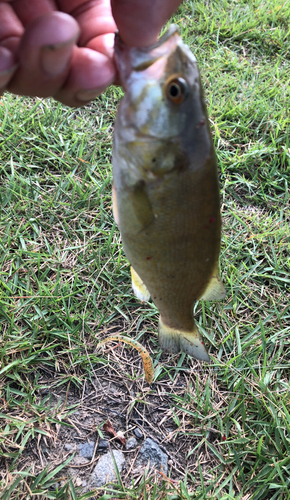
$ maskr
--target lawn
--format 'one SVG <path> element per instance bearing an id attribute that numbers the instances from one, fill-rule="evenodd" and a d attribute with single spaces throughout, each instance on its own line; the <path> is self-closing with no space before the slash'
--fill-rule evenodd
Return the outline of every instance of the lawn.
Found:
<path id="1" fill-rule="evenodd" d="M 211 363 L 203 364 L 181 354 L 174 356 L 160 353 L 157 337 L 158 312 L 153 303 L 141 304 L 132 294 L 130 280 L 130 270 L 112 214 L 111 187 L 112 136 L 116 107 L 124 92 L 115 86 L 82 109 L 70 109 L 51 100 L 30 99 L 6 94 L 0 99 L 0 197 L 2 212 L 0 227 L 0 500 L 38 498 L 77 499 L 81 498 L 171 500 L 208 499 L 275 500 L 290 499 L 290 229 L 289 191 L 290 177 L 290 30 L 290 3 L 282 0 L 214 0 L 185 2 L 173 19 L 199 62 L 219 166 L 222 221 L 221 275 L 227 291 L 227 298 L 220 303 L 199 302 L 195 307 L 195 318 L 209 348 Z M 138 423 L 145 436 L 152 435 L 167 451 L 169 458 L 168 477 L 155 473 L 141 476 L 120 473 L 117 483 L 104 491 L 82 494 L 78 483 L 67 471 L 73 455 L 62 451 L 65 440 L 95 436 L 96 441 L 104 436 L 102 425 L 108 418 L 129 435 Z M 129 347 L 115 343 L 98 349 L 98 342 L 111 333 L 130 335 L 146 346 L 154 362 L 156 379 L 150 387 L 145 383 L 141 358 Z M 115 439 L 110 441 L 112 449 L 120 447 Z"/>

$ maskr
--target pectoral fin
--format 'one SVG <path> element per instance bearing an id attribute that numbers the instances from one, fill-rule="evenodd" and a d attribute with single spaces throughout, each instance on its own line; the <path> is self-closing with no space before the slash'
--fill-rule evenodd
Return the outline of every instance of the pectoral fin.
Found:
<path id="1" fill-rule="evenodd" d="M 147 228 L 154 220 L 154 215 L 150 201 L 148 197 L 145 189 L 145 185 L 144 181 L 139 181 L 129 193 L 128 191 L 128 196 L 130 199 L 136 218 L 140 224 L 142 230 Z"/>
<path id="2" fill-rule="evenodd" d="M 195 325 L 191 331 L 186 332 L 177 330 L 167 326 L 163 322 L 161 318 L 159 320 L 159 334 L 158 338 L 161 349 L 167 352 L 172 353 L 177 353 L 181 351 L 186 353 L 194 358 L 204 361 L 211 361 L 208 354 L 203 341 Z"/>
<path id="3" fill-rule="evenodd" d="M 113 183 L 112 193 L 112 197 L 113 213 L 114 219 L 117 225 L 119 224 L 119 220 L 117 204 L 117 198 L 116 189 Z"/>
<path id="4" fill-rule="evenodd" d="M 137 298 L 142 301 L 149 301 L 150 297 L 150 294 L 146 286 L 131 265 L 131 269 L 132 287 L 134 292 Z"/>
<path id="5" fill-rule="evenodd" d="M 206 289 L 203 294 L 200 298 L 202 300 L 213 300 L 213 301 L 225 299 L 226 293 L 224 286 L 219 275 L 218 262 L 215 267 L 209 282 Z"/>

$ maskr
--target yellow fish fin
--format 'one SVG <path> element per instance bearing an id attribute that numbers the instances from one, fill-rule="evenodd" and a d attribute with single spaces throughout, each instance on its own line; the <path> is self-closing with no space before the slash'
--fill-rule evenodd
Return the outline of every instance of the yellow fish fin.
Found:
<path id="1" fill-rule="evenodd" d="M 173 328 L 169 327 L 163 323 L 160 316 L 159 323 L 159 344 L 162 350 L 171 353 L 177 353 L 182 351 L 191 356 L 197 359 L 204 361 L 210 361 L 210 359 L 201 336 L 200 335 L 195 325 L 192 330 L 193 331 L 188 332 L 180 331 Z"/>
<path id="2" fill-rule="evenodd" d="M 117 225 L 119 224 L 119 220 L 117 204 L 117 198 L 116 189 L 113 183 L 112 193 L 112 197 L 113 213 L 114 219 Z"/>
<path id="3" fill-rule="evenodd" d="M 133 291 L 138 299 L 142 301 L 149 301 L 150 297 L 150 294 L 147 288 L 139 276 L 133 268 L 131 265 L 131 271 L 132 285 Z"/>
<path id="4" fill-rule="evenodd" d="M 140 181 L 134 186 L 133 190 L 128 191 L 128 196 L 131 202 L 136 218 L 141 226 L 141 230 L 145 229 L 153 222 L 155 218 L 153 212 L 151 204 L 145 189 L 145 185 L 144 181 Z"/>
<path id="5" fill-rule="evenodd" d="M 219 274 L 218 263 L 217 263 L 214 268 L 212 275 L 206 289 L 200 298 L 202 300 L 220 300 L 224 299 L 226 295 L 226 291 L 222 282 Z"/>

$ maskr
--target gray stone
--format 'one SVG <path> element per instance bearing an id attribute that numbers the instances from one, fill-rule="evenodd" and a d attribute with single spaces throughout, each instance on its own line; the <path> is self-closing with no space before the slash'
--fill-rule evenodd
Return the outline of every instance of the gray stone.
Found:
<path id="1" fill-rule="evenodd" d="M 140 450 L 136 464 L 139 465 L 146 466 L 149 462 L 149 469 L 154 468 L 159 470 L 165 474 L 167 474 L 168 466 L 168 460 L 167 456 L 153 440 L 148 437 L 144 442 Z"/>
<path id="2" fill-rule="evenodd" d="M 132 436 L 133 437 L 129 437 L 126 442 L 126 447 L 125 445 L 126 450 L 130 450 L 135 448 L 137 445 L 138 444 L 136 438 Z"/>
<path id="3" fill-rule="evenodd" d="M 79 444 L 79 452 L 80 456 L 84 457 L 88 459 L 92 459 L 94 451 L 95 445 L 96 444 L 92 441 L 90 441 L 87 443 Z"/>
<path id="4" fill-rule="evenodd" d="M 136 437 L 140 439 L 141 438 L 143 437 L 143 434 L 141 430 L 137 427 L 134 429 L 134 433 Z"/>
<path id="5" fill-rule="evenodd" d="M 67 443 L 68 444 L 64 444 L 64 448 L 66 451 L 70 451 L 74 448 L 73 447 L 72 445 Z"/>
<path id="6" fill-rule="evenodd" d="M 91 475 L 89 483 L 90 488 L 102 487 L 107 483 L 116 481 L 116 476 L 114 467 L 114 463 L 110 451 L 100 458 L 94 470 Z M 118 450 L 113 450 L 113 454 L 119 471 L 123 469 L 125 462 L 125 458 L 122 452 Z"/>
<path id="7" fill-rule="evenodd" d="M 105 439 L 100 439 L 99 443 L 98 444 L 98 449 L 107 449 L 109 445 L 107 440 Z"/>

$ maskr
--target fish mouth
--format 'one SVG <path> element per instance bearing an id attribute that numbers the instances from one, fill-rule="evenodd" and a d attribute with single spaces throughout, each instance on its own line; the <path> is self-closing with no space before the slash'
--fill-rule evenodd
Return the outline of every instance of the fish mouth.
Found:
<path id="1" fill-rule="evenodd" d="M 132 71 L 142 71 L 149 67 L 156 61 L 162 57 L 167 56 L 173 50 L 174 50 L 180 38 L 180 31 L 177 25 L 172 24 L 165 33 L 161 36 L 157 42 L 149 46 L 141 48 L 127 47 L 120 37 L 118 32 L 115 33 L 115 46 L 114 44 L 115 60 L 123 83 Z"/>
<path id="2" fill-rule="evenodd" d="M 174 35 L 176 34 L 180 35 L 180 30 L 178 26 L 174 24 L 171 24 L 166 32 L 153 44 L 152 45 L 141 48 L 137 48 L 131 47 L 128 49 L 133 50 L 145 52 L 149 52 L 154 49 L 159 47 L 168 40 Z M 119 48 L 125 48 L 126 46 L 124 42 L 122 40 L 120 36 L 118 31 L 116 31 L 115 34 L 115 47 Z"/>
<path id="3" fill-rule="evenodd" d="M 158 40 L 158 41 L 151 45 L 137 50 L 141 51 L 145 53 L 150 52 L 155 49 L 158 48 L 168 41 L 169 39 L 175 35 L 180 35 L 180 30 L 178 26 L 174 24 L 171 24 L 168 29 Z"/>

